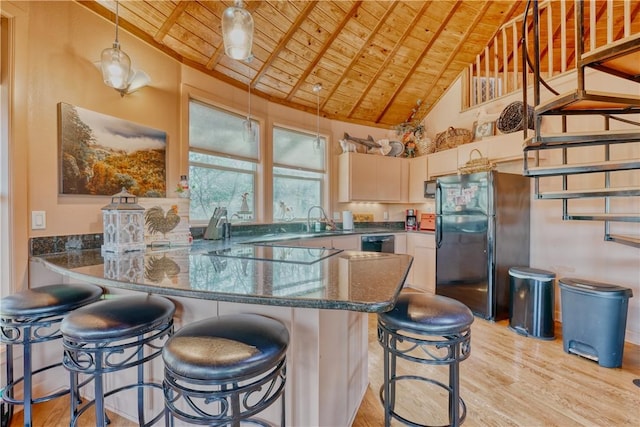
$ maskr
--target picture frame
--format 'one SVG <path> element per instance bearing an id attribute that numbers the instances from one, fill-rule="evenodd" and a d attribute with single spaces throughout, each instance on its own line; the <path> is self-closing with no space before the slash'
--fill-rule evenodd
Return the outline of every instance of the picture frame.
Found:
<path id="1" fill-rule="evenodd" d="M 114 195 L 124 188 L 130 193 L 139 197 L 166 197 L 166 155 L 167 133 L 162 131 L 65 103 L 61 101 L 58 105 L 59 190 L 60 195 Z"/>
<path id="2" fill-rule="evenodd" d="M 476 122 L 474 124 L 474 140 L 479 140 L 485 137 L 495 135 L 495 121 L 489 121 L 480 123 Z"/>

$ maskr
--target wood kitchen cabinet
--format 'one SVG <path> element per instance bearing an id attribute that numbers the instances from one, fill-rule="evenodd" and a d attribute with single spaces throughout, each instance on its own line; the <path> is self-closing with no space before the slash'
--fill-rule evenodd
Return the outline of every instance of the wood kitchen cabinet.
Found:
<path id="1" fill-rule="evenodd" d="M 370 201 L 399 203 L 408 201 L 408 169 L 405 159 L 378 155 L 355 153 L 342 153 L 339 158 L 339 202 L 364 201 Z"/>
<path id="2" fill-rule="evenodd" d="M 433 179 L 439 176 L 453 174 L 457 173 L 458 167 L 458 151 L 455 147 L 454 149 L 445 150 L 434 153 L 427 156 L 427 170 L 429 179 Z"/>
<path id="3" fill-rule="evenodd" d="M 408 183 L 409 199 L 409 203 L 425 203 L 424 192 L 424 181 L 428 180 L 428 155 L 409 159 L 409 179 Z"/>
<path id="4" fill-rule="evenodd" d="M 395 242 L 394 240 L 395 248 L 394 253 L 399 254 L 407 254 L 407 234 L 405 233 L 396 233 L 395 235 L 394 233 Z"/>
<path id="5" fill-rule="evenodd" d="M 435 294 L 436 274 L 436 262 L 435 239 L 434 234 L 430 233 L 407 233 L 407 254 L 412 255 L 414 258 L 407 280 L 407 286 L 433 294 Z"/>

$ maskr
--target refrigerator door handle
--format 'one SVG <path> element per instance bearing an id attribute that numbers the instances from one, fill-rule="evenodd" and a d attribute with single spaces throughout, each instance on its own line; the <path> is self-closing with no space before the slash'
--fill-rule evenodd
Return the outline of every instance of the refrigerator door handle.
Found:
<path id="1" fill-rule="evenodd" d="M 436 215 L 435 220 L 435 242 L 436 248 L 440 248 L 441 247 L 442 239 L 442 216 L 440 215 Z"/>
<path id="2" fill-rule="evenodd" d="M 438 215 L 442 214 L 441 203 L 442 205 L 442 189 L 441 184 L 438 179 L 437 181 L 436 179 L 435 199 L 436 201 L 435 205 L 436 211 L 436 215 Z"/>

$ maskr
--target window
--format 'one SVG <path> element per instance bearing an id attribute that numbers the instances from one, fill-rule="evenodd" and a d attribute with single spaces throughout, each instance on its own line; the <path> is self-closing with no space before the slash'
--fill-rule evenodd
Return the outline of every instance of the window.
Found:
<path id="1" fill-rule="evenodd" d="M 240 115 L 223 110 L 196 100 L 189 100 L 189 143 L 190 209 L 190 221 L 195 222 L 207 222 L 216 207 L 227 207 L 229 221 L 253 220 L 255 216 L 255 192 L 257 177 L 257 166 L 259 159 L 259 123 L 252 120 L 256 137 L 252 142 L 246 138 L 245 124 L 246 118 Z"/>
<path id="2" fill-rule="evenodd" d="M 306 220 L 307 213 L 310 207 L 322 204 L 324 193 L 324 184 L 326 176 L 326 138 L 322 137 L 318 139 L 315 134 L 307 133 L 274 126 L 273 133 L 273 203 L 274 221 Z"/>

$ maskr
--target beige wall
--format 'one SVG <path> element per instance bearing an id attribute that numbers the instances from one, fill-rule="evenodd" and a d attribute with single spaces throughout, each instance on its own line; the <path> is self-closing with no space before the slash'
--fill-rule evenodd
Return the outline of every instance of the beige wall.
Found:
<path id="1" fill-rule="evenodd" d="M 629 301 L 626 336 L 627 341 L 640 343 L 640 250 L 626 245 L 604 241 L 604 223 L 596 221 L 562 221 L 562 201 L 550 200 L 538 200 L 533 197 L 531 207 L 531 253 L 530 266 L 556 272 L 557 278 L 572 277 L 612 283 L 631 288 L 634 295 Z M 433 136 L 450 126 L 470 128 L 480 114 L 496 119 L 504 107 L 514 100 L 522 100 L 519 94 L 504 97 L 475 109 L 461 111 L 461 85 L 459 80 L 443 97 L 425 120 L 428 135 Z M 637 85 L 594 71 L 588 71 L 586 81 L 591 90 L 639 94 Z M 569 119 L 569 131 L 582 131 L 602 129 L 602 121 L 589 116 L 576 116 Z M 604 186 L 603 176 L 579 175 L 570 180 L 571 188 L 598 188 Z M 640 158 L 640 144 L 627 144 L 612 147 L 612 158 Z M 568 204 L 574 212 L 603 212 L 603 200 L 593 199 Z M 602 159 L 602 148 L 589 149 L 570 154 L 570 162 L 587 162 Z M 617 178 L 611 186 L 640 186 L 640 171 L 616 173 Z M 562 94 L 576 87 L 575 74 L 567 74 L 551 81 L 552 86 Z M 636 224 L 614 224 L 611 230 L 621 234 L 640 235 L 640 225 Z M 545 117 L 542 124 L 543 131 L 560 132 L 560 119 Z M 541 191 L 560 190 L 561 181 L 557 178 L 541 182 Z M 626 212 L 638 212 L 638 198 L 631 198 L 618 203 L 627 204 Z M 560 290 L 556 285 L 556 318 L 560 320 Z M 555 155 L 541 162 L 560 164 L 560 159 Z M 522 164 L 508 165 L 515 171 L 522 171 Z M 611 129 L 628 127 L 612 122 Z M 625 116 L 633 120 L 640 121 L 640 116 Z M 542 99 L 548 99 L 549 93 L 543 90 Z M 529 93 L 529 104 L 533 103 Z"/>

